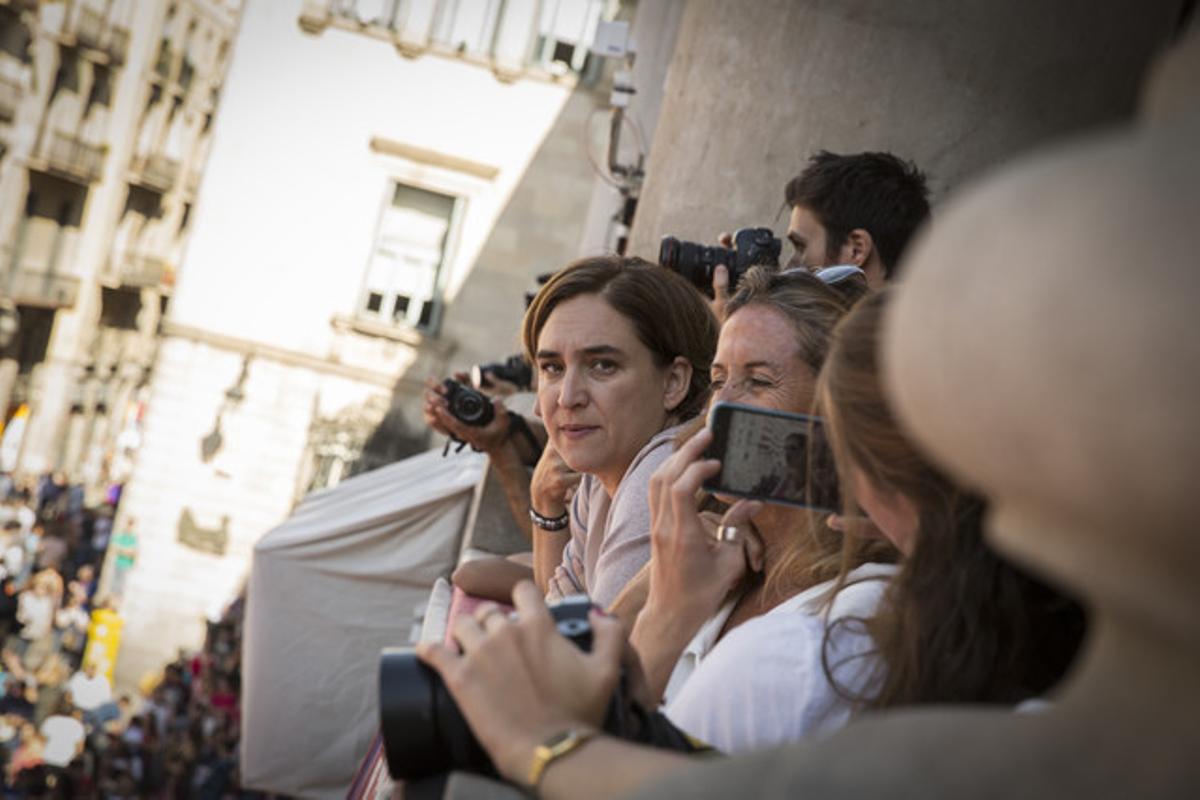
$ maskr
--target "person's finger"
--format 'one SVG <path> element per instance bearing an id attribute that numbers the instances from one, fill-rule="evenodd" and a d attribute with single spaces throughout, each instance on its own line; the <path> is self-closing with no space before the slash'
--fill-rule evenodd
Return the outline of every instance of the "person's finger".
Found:
<path id="1" fill-rule="evenodd" d="M 751 572 L 760 573 L 765 570 L 765 546 L 761 538 L 755 530 L 752 524 L 748 524 L 746 528 L 747 534 L 743 539 L 743 550 L 746 564 Z"/>
<path id="2" fill-rule="evenodd" d="M 712 287 L 714 292 L 715 299 L 722 302 L 726 301 L 728 297 L 729 279 L 729 275 L 728 268 L 723 264 L 717 264 L 713 271 Z"/>
<path id="3" fill-rule="evenodd" d="M 544 619 L 548 622 L 551 621 L 550 613 L 546 605 L 544 596 L 532 581 L 522 580 L 516 584 L 512 592 L 513 604 L 519 619 L 526 620 Z"/>
<path id="4" fill-rule="evenodd" d="M 692 462 L 675 481 L 672 487 L 672 494 L 677 497 L 692 499 L 691 505 L 695 506 L 694 496 L 700 489 L 705 480 L 719 473 L 721 466 L 721 462 L 714 459 L 706 459 Z"/>
<path id="5" fill-rule="evenodd" d="M 482 641 L 485 635 L 483 629 L 475 618 L 469 615 L 462 615 L 455 620 L 452 630 L 453 636 L 464 652 L 470 651 Z"/>
<path id="6" fill-rule="evenodd" d="M 717 238 L 718 243 L 722 246 L 726 248 L 732 249 L 733 245 L 733 236 L 728 232 L 721 232 Z"/>
<path id="7" fill-rule="evenodd" d="M 602 663 L 613 664 L 619 663 L 623 651 L 625 638 L 623 629 L 618 619 L 594 608 L 589 614 L 589 621 L 591 625 L 593 634 L 592 645 L 592 653 L 600 659 Z"/>
<path id="8" fill-rule="evenodd" d="M 461 656 L 439 642 L 422 642 L 416 646 L 415 651 L 417 658 L 433 669 L 444 678 L 449 671 L 461 660 Z"/>
<path id="9" fill-rule="evenodd" d="M 762 511 L 764 504 L 758 501 L 743 498 L 735 502 L 725 513 L 722 518 L 722 524 L 737 527 L 745 526 L 755 516 Z"/>
<path id="10" fill-rule="evenodd" d="M 490 615 L 499 614 L 503 613 L 497 603 L 489 601 L 481 603 L 474 611 L 473 615 L 477 622 L 486 629 L 486 621 Z"/>

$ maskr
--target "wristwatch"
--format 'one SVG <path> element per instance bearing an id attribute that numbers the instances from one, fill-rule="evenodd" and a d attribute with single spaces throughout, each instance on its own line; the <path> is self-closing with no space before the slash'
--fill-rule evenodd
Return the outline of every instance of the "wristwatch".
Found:
<path id="1" fill-rule="evenodd" d="M 535 748 L 528 775 L 528 783 L 532 788 L 537 789 L 545 771 L 552 762 L 574 751 L 597 735 L 597 731 L 579 728 L 571 728 L 553 735 Z"/>

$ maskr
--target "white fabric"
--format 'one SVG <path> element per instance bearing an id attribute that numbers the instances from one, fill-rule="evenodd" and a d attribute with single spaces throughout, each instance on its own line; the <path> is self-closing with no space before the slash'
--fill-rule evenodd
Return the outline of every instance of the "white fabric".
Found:
<path id="1" fill-rule="evenodd" d="M 243 657 L 241 768 L 245 788 L 308 797 L 343 797 L 378 727 L 377 694 L 378 660 L 382 647 L 408 645 L 416 610 L 423 607 L 434 581 L 454 568 L 474 488 L 482 477 L 487 457 L 468 450 L 442 458 L 440 448 L 354 478 L 306 498 L 283 524 L 266 534 L 255 547 L 248 589 Z"/>
<path id="2" fill-rule="evenodd" d="M 43 750 L 43 759 L 46 764 L 59 767 L 67 767 L 75 756 L 77 747 L 85 737 L 84 725 L 73 717 L 54 715 L 45 719 L 39 730 L 46 740 Z"/>
<path id="3" fill-rule="evenodd" d="M 74 705 L 84 711 L 92 711 L 112 700 L 112 687 L 106 676 L 98 672 L 91 679 L 82 671 L 77 671 L 68 682 L 67 688 L 71 695 Z"/>
<path id="4" fill-rule="evenodd" d="M 838 685 L 852 697 L 868 689 L 876 662 L 869 656 L 874 644 L 856 619 L 872 616 L 896 566 L 883 564 L 866 564 L 849 573 L 851 583 L 838 593 L 826 615 L 823 606 L 832 582 L 821 584 L 796 595 L 765 614 L 745 622 L 728 633 L 699 664 L 664 711 L 670 720 L 682 730 L 722 751 L 732 753 L 793 741 L 806 735 L 836 729 L 848 722 L 853 704 L 830 685 L 822 663 L 827 662 Z M 832 626 L 826 644 L 827 623 Z"/>
<path id="5" fill-rule="evenodd" d="M 54 611 L 54 598 L 49 595 L 37 595 L 31 587 L 19 595 L 18 604 L 17 619 L 24 624 L 20 635 L 27 640 L 34 641 L 41 639 L 50 633 L 52 626 Z"/>

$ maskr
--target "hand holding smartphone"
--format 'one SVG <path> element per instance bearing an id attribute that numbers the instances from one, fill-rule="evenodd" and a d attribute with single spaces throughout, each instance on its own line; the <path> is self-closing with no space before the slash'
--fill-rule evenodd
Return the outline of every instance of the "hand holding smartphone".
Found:
<path id="1" fill-rule="evenodd" d="M 837 476 L 822 420 L 816 417 L 739 404 L 720 402 L 710 409 L 708 425 L 714 435 L 704 457 L 721 460 L 721 472 L 704 482 L 704 489 L 710 493 L 752 498 L 765 502 L 811 508 L 838 513 L 840 509 Z"/>

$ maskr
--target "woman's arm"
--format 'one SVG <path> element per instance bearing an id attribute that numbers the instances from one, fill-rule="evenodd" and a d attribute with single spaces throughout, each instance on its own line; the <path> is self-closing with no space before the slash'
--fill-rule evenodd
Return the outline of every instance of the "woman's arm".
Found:
<path id="1" fill-rule="evenodd" d="M 581 481 L 581 475 L 570 468 L 557 452 L 551 443 L 547 442 L 534 470 L 530 488 L 530 506 L 543 517 L 557 519 L 567 515 L 570 502 Z M 569 525 L 557 531 L 550 531 L 532 525 L 534 579 L 544 595 L 549 591 L 549 583 L 557 568 L 563 562 L 563 553 L 571 537 L 571 529 Z"/>
<path id="2" fill-rule="evenodd" d="M 719 529 L 706 522 L 698 511 L 697 496 L 705 480 L 719 471 L 721 462 L 702 458 L 712 436 L 706 428 L 687 441 L 658 470 L 650 480 L 651 535 L 652 549 L 649 588 L 646 602 L 634 625 L 631 641 L 637 651 L 651 692 L 661 698 L 680 654 L 705 621 L 715 613 L 758 556 L 747 551 L 757 542 L 748 532 L 750 519 L 762 506 L 740 500 L 723 517 L 721 524 L 747 531 L 733 541 L 720 540 L 713 534 Z"/>

